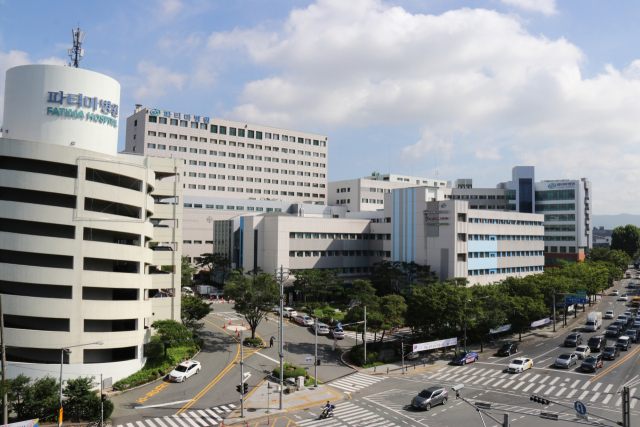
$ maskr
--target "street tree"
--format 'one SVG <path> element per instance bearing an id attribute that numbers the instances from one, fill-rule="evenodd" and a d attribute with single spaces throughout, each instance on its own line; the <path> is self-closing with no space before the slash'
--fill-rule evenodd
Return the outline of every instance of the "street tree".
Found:
<path id="1" fill-rule="evenodd" d="M 213 311 L 213 306 L 199 297 L 194 295 L 195 296 L 188 296 L 181 298 L 181 320 L 183 325 L 193 332 L 202 330 L 205 324 L 198 322 Z"/>
<path id="2" fill-rule="evenodd" d="M 199 261 L 197 265 L 202 268 L 208 271 L 223 284 L 229 271 L 231 268 L 231 263 L 225 255 L 218 253 L 202 253 L 200 257 Z"/>
<path id="3" fill-rule="evenodd" d="M 188 257 L 182 255 L 181 260 L 181 282 L 182 286 L 189 286 L 193 284 L 193 276 L 197 271 L 197 269 L 191 266 L 190 262 Z"/>
<path id="4" fill-rule="evenodd" d="M 79 378 L 67 380 L 66 385 L 63 390 L 63 394 L 67 397 L 63 402 L 65 418 L 76 422 L 85 421 L 99 421 L 101 414 L 101 400 L 97 393 L 93 390 L 97 384 L 94 377 L 79 377 Z M 111 415 L 114 406 L 111 401 L 105 399 L 104 406 L 104 418 L 108 419 Z"/>
<path id="5" fill-rule="evenodd" d="M 272 275 L 262 273 L 249 278 L 243 275 L 238 274 L 233 276 L 225 287 L 225 298 L 235 300 L 235 311 L 243 315 L 251 328 L 252 338 L 255 338 L 255 334 L 258 326 L 270 311 L 271 312 L 279 301 L 279 287 L 276 281 Z"/>
<path id="6" fill-rule="evenodd" d="M 637 258 L 640 247 L 640 228 L 631 224 L 614 228 L 611 238 L 611 250 L 623 250 L 630 258 L 634 260 Z"/>
<path id="7" fill-rule="evenodd" d="M 189 331 L 185 325 L 174 320 L 166 319 L 168 320 L 158 320 L 153 322 L 151 326 L 159 337 L 164 349 L 164 355 L 166 356 L 168 348 L 194 345 L 193 338 L 193 334 Z"/>

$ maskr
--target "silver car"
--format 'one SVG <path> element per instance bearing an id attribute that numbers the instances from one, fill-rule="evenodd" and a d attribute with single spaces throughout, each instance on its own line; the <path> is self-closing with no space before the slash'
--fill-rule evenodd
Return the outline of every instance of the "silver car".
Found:
<path id="1" fill-rule="evenodd" d="M 554 364 L 557 367 L 566 368 L 568 369 L 573 365 L 577 364 L 578 360 L 578 356 L 576 354 L 572 353 L 564 353 L 559 356 L 556 360 Z"/>
<path id="2" fill-rule="evenodd" d="M 411 406 L 418 409 L 423 409 L 428 411 L 434 406 L 440 404 L 446 404 L 448 397 L 448 393 L 443 387 L 437 386 L 439 387 L 432 387 L 425 389 L 412 399 Z"/>

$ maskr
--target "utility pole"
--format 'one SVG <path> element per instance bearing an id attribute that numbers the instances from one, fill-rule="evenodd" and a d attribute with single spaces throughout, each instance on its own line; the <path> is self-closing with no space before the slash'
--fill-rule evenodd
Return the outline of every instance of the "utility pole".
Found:
<path id="1" fill-rule="evenodd" d="M 467 300 L 465 297 L 464 314 L 465 318 L 464 319 L 464 350 L 466 353 L 467 349 L 467 323 L 466 314 Z"/>
<path id="2" fill-rule="evenodd" d="M 317 336 L 318 328 L 318 320 L 316 316 L 315 321 L 315 349 L 314 370 L 314 383 L 316 388 L 317 386 L 317 372 L 318 358 L 317 354 L 318 334 Z"/>
<path id="3" fill-rule="evenodd" d="M 104 401 L 103 394 L 104 394 L 103 387 L 103 375 L 101 372 L 100 386 L 100 390 L 101 408 L 101 419 L 100 426 L 103 427 L 104 427 L 103 412 L 103 405 Z"/>
<path id="4" fill-rule="evenodd" d="M 241 388 L 241 418 L 244 418 L 244 379 L 243 358 L 243 330 L 241 330 L 240 333 L 240 347 L 241 345 L 240 353 L 241 357 L 240 361 L 241 373 L 241 380 L 240 384 Z"/>
<path id="5" fill-rule="evenodd" d="M 2 365 L 2 380 L 6 381 L 7 372 L 6 361 L 6 350 L 4 328 L 3 303 L 2 294 L 0 294 L 0 333 L 1 347 L 2 357 L 1 361 Z M 4 394 L 3 399 L 3 424 L 6 425 L 8 424 L 8 401 L 7 394 Z"/>
<path id="6" fill-rule="evenodd" d="M 279 270 L 276 267 L 276 278 L 279 279 L 280 286 L 279 305 L 279 352 L 280 364 L 279 393 L 279 410 L 283 410 L 283 381 L 284 359 L 283 317 L 284 287 L 283 289 L 284 282 L 288 277 L 288 271 L 286 274 L 282 264 Z"/>
<path id="7" fill-rule="evenodd" d="M 552 288 L 553 298 L 553 331 L 556 332 L 556 307 L 555 292 L 555 288 Z"/>
<path id="8" fill-rule="evenodd" d="M 404 367 L 404 335 L 402 335 L 401 342 L 401 349 L 402 367 L 402 374 L 406 373 L 405 372 Z"/>
<path id="9" fill-rule="evenodd" d="M 625 427 L 631 427 L 630 420 L 630 404 L 629 387 L 622 387 L 622 409 L 623 413 L 622 426 Z"/>
<path id="10" fill-rule="evenodd" d="M 364 306 L 364 331 L 363 335 L 364 353 L 364 364 L 366 364 L 366 341 L 367 343 L 366 334 L 367 329 L 366 326 L 366 306 Z"/>

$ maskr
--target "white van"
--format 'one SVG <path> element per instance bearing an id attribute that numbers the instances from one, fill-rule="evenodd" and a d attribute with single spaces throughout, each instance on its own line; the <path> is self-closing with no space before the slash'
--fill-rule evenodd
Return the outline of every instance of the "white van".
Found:
<path id="1" fill-rule="evenodd" d="M 601 327 L 602 325 L 602 313 L 600 312 L 592 312 L 587 315 L 587 317 L 585 327 L 585 331 L 595 331 Z"/>

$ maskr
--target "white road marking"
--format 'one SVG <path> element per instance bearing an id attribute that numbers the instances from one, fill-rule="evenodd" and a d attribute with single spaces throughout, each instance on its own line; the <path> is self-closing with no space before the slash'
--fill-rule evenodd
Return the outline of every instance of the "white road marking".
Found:
<path id="1" fill-rule="evenodd" d="M 184 403 L 190 402 L 193 399 L 188 399 L 190 400 L 187 400 L 172 402 L 154 405 L 140 406 L 135 407 L 135 409 L 140 409 L 158 407 L 168 406 L 170 405 Z"/>

